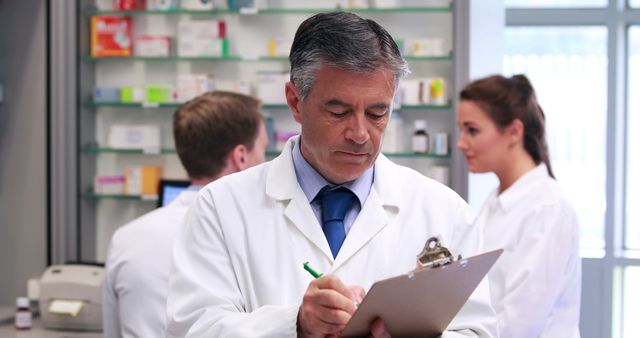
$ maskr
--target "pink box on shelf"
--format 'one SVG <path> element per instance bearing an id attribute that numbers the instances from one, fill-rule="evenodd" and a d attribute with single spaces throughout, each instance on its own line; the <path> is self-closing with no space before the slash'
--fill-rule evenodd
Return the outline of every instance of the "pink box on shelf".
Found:
<path id="1" fill-rule="evenodd" d="M 115 195 L 120 194 L 124 194 L 125 188 L 125 176 L 99 176 L 94 179 L 94 194 L 111 194 Z"/>
<path id="2" fill-rule="evenodd" d="M 171 52 L 171 37 L 167 36 L 140 35 L 135 37 L 134 42 L 134 56 L 153 57 L 163 57 L 170 56 Z"/>
<path id="3" fill-rule="evenodd" d="M 276 148 L 279 152 L 280 151 L 284 150 L 285 145 L 288 140 L 292 137 L 299 135 L 301 133 L 298 131 L 275 131 Z"/>

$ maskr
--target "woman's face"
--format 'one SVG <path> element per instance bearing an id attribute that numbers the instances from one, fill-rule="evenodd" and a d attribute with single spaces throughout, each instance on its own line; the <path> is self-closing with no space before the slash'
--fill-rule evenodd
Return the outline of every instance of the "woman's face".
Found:
<path id="1" fill-rule="evenodd" d="M 500 130 L 483 109 L 473 101 L 464 100 L 459 103 L 457 122 L 460 132 L 460 136 L 456 146 L 464 153 L 470 171 L 474 173 L 499 172 L 510 161 L 508 156 L 510 148 L 513 143 L 513 137 L 508 134 L 505 130 Z"/>

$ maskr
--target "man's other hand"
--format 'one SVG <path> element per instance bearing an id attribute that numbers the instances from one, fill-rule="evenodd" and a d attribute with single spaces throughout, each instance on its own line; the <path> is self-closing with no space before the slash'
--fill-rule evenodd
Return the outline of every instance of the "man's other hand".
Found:
<path id="1" fill-rule="evenodd" d="M 371 327 L 371 336 L 369 337 L 376 338 L 391 338 L 390 334 L 387 331 L 382 320 L 379 318 L 374 321 L 374 322 Z"/>

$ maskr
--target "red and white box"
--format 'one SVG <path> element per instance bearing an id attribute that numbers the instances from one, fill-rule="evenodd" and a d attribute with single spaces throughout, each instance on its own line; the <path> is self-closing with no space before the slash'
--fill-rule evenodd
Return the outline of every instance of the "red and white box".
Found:
<path id="1" fill-rule="evenodd" d="M 214 90 L 214 79 L 212 74 L 178 74 L 177 78 L 176 99 L 177 102 L 185 102 L 208 91 Z"/>
<path id="2" fill-rule="evenodd" d="M 143 35 L 135 37 L 134 46 L 134 56 L 153 57 L 165 57 L 170 55 L 171 51 L 171 37 L 167 36 L 158 36 Z"/>
<path id="3" fill-rule="evenodd" d="M 178 39 L 186 38 L 184 39 L 219 38 L 226 38 L 226 23 L 222 20 L 183 20 L 178 23 Z"/>
<path id="4" fill-rule="evenodd" d="M 132 55 L 132 21 L 130 16 L 124 16 L 99 15 L 91 17 L 91 55 L 95 57 L 128 57 Z"/>

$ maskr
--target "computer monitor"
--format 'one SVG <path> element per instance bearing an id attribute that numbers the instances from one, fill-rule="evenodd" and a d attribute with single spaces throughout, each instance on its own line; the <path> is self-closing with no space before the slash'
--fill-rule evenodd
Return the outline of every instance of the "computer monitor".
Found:
<path id="1" fill-rule="evenodd" d="M 187 189 L 191 185 L 190 181 L 186 180 L 169 180 L 161 179 L 159 183 L 159 190 L 158 207 L 162 207 L 167 205 L 173 201 L 181 192 Z"/>

